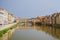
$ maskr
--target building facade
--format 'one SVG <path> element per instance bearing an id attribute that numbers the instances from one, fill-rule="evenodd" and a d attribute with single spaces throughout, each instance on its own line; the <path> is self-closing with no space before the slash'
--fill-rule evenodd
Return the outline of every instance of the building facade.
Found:
<path id="1" fill-rule="evenodd" d="M 60 25 L 60 13 L 57 13 L 56 18 L 55 16 L 56 21 L 57 22 L 55 23 Z"/>
<path id="2" fill-rule="evenodd" d="M 8 24 L 8 12 L 5 10 L 1 8 L 0 9 L 0 25 Z"/>
<path id="3" fill-rule="evenodd" d="M 8 16 L 8 21 L 9 25 L 10 23 L 14 23 L 15 20 L 15 16 L 14 15 L 9 13 Z"/>

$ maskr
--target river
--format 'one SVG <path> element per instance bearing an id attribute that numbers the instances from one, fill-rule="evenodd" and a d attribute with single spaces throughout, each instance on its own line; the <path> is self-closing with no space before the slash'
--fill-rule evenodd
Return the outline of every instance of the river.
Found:
<path id="1" fill-rule="evenodd" d="M 38 26 L 34 25 L 32 26 L 28 25 L 30 26 L 23 25 L 25 26 L 20 26 L 19 24 L 18 29 L 14 30 L 16 31 L 14 32 L 9 40 L 60 40 L 60 28 L 58 28 L 47 26 Z"/>
<path id="2" fill-rule="evenodd" d="M 41 26 L 33 25 L 34 26 L 28 25 L 29 26 L 25 25 L 20 26 L 22 25 L 18 25 L 17 27 L 11 30 L 10 30 L 5 34 L 1 37 L 0 36 L 0 40 L 60 40 L 60 28 L 57 28 L 49 26 L 43 26 L 45 25 Z"/>

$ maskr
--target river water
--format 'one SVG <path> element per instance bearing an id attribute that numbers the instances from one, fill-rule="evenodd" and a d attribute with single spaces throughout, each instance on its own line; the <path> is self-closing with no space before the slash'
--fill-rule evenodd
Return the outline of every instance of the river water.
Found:
<path id="1" fill-rule="evenodd" d="M 12 35 L 9 40 L 60 40 L 60 28 L 51 27 L 49 26 L 35 26 L 37 25 L 29 26 L 31 25 L 27 26 L 28 25 L 20 26 L 19 24 L 18 29 L 16 29 L 14 33 Z"/>
<path id="2" fill-rule="evenodd" d="M 34 26 L 28 25 L 29 26 L 25 25 L 17 25 L 17 27 L 11 30 L 10 30 L 5 34 L 1 37 L 0 36 L 0 40 L 60 40 L 60 28 L 57 28 L 49 26 L 43 26 L 45 25 L 41 26 L 33 25 Z"/>

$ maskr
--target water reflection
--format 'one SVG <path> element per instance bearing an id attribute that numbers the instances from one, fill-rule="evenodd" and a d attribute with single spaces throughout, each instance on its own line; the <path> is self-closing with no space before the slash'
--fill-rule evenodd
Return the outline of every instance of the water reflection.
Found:
<path id="1" fill-rule="evenodd" d="M 60 28 L 58 28 L 47 26 L 40 26 L 32 25 L 34 26 L 28 25 L 19 25 L 14 29 L 10 30 L 5 34 L 1 37 L 0 36 L 0 40 L 60 40 Z"/>
<path id="2" fill-rule="evenodd" d="M 18 30 L 16 30 L 13 34 L 13 36 L 9 39 L 12 40 L 60 40 L 60 29 L 58 28 L 47 26 L 35 26 L 37 25 L 29 26 L 25 25 L 23 26 L 18 26 Z"/>
<path id="3" fill-rule="evenodd" d="M 15 30 L 16 29 L 11 29 L 13 30 L 10 30 L 1 37 L 0 36 L 0 40 L 9 40 Z"/>

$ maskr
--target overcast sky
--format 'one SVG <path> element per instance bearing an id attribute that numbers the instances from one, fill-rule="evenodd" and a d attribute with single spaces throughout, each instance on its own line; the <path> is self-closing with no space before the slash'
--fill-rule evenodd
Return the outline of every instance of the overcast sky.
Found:
<path id="1" fill-rule="evenodd" d="M 7 10 L 8 12 L 13 14 L 19 17 L 24 18 L 29 18 L 39 16 L 48 15 L 52 14 L 56 12 L 60 12 L 60 0 L 0 0 L 0 8 L 3 8 Z"/>

